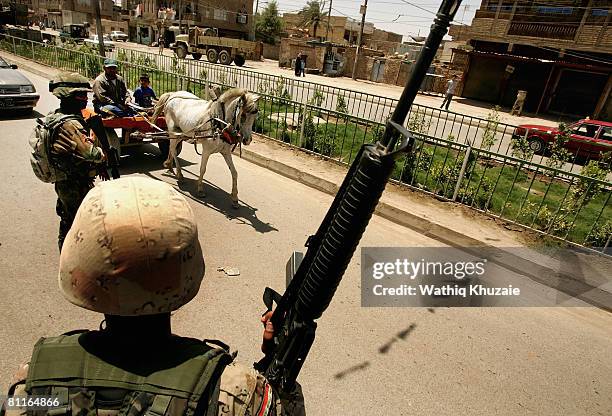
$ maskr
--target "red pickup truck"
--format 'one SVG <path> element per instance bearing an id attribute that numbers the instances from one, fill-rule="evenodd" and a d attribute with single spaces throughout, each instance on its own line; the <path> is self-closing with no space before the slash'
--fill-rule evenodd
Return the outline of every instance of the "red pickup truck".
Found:
<path id="1" fill-rule="evenodd" d="M 612 123 L 608 122 L 586 119 L 584 119 L 567 126 L 571 132 L 569 141 L 565 144 L 565 148 L 579 159 L 585 160 L 596 159 L 600 159 L 602 154 L 608 152 L 612 151 Z M 521 138 L 526 136 L 530 147 L 537 155 L 546 155 L 554 141 L 555 136 L 560 130 L 555 127 L 526 124 L 517 126 L 513 134 L 513 139 Z"/>

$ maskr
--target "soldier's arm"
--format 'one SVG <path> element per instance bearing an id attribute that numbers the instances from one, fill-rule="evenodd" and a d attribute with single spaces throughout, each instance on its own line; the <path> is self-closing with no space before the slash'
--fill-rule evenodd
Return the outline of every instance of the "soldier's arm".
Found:
<path id="1" fill-rule="evenodd" d="M 220 384 L 219 405 L 218 416 L 301 416 L 305 415 L 304 400 L 299 383 L 294 390 L 289 394 L 279 395 L 268 383 L 264 376 L 253 369 L 244 367 L 236 363 L 232 363 L 226 367 L 222 375 Z"/>
<path id="2" fill-rule="evenodd" d="M 75 120 L 68 120 L 58 127 L 55 139 L 53 145 L 53 151 L 57 154 L 71 154 L 78 158 L 91 162 L 100 162 L 104 160 L 104 155 L 102 149 L 94 145 L 91 141 L 80 123 Z"/>

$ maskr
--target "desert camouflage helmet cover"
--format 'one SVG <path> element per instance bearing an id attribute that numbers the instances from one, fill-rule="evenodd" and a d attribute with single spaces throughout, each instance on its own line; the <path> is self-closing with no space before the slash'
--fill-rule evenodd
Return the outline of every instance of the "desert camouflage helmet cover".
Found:
<path id="1" fill-rule="evenodd" d="M 130 177 L 100 183 L 89 192 L 81 204 L 61 251 L 59 278 L 60 288 L 70 302 L 93 311 L 121 316 L 147 315 L 172 311 L 189 302 L 198 292 L 205 270 L 205 266 L 193 212 L 184 197 L 168 184 L 146 178 Z"/>
<path id="2" fill-rule="evenodd" d="M 70 97 L 73 94 L 77 92 L 88 92 L 92 91 L 89 81 L 87 78 L 77 73 L 61 73 L 56 79 L 49 81 L 49 91 L 53 93 L 57 97 L 61 99 Z"/>

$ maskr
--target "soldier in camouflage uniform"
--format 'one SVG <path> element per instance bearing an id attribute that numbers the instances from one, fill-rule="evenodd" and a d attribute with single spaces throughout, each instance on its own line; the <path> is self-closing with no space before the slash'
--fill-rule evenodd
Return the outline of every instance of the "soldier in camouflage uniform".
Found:
<path id="1" fill-rule="evenodd" d="M 11 395 L 53 395 L 59 398 L 59 409 L 40 411 L 8 410 L 7 416 L 23 415 L 144 416 L 227 416 L 304 415 L 303 397 L 298 385 L 293 392 L 280 394 L 272 388 L 261 374 L 234 363 L 227 346 L 219 341 L 199 340 L 172 335 L 170 313 L 196 297 L 204 274 L 205 267 L 194 215 L 185 198 L 168 184 L 146 178 L 131 177 L 100 183 L 90 191 L 81 205 L 60 256 L 59 286 L 65 297 L 77 306 L 106 314 L 99 331 L 76 331 L 57 337 L 41 339 L 35 346 L 30 363 L 20 368 L 9 391 Z M 262 320 L 266 325 L 265 340 L 273 332 L 267 314 Z"/>
<path id="2" fill-rule="evenodd" d="M 81 114 L 82 110 L 87 106 L 88 97 L 87 93 L 91 91 L 89 82 L 85 77 L 76 74 L 62 74 L 55 80 L 50 82 L 50 89 L 54 95 L 60 99 L 60 108 L 47 115 L 45 122 L 49 122 L 67 115 L 71 116 L 57 127 L 51 140 L 51 154 L 50 160 L 62 173 L 62 180 L 55 182 L 55 190 L 58 197 L 56 207 L 56 211 L 60 218 L 58 244 L 61 251 L 64 240 L 72 224 L 74 217 L 81 202 L 93 185 L 96 174 L 96 164 L 104 162 L 104 155 L 100 147 L 95 146 L 90 138 L 89 129 Z"/>

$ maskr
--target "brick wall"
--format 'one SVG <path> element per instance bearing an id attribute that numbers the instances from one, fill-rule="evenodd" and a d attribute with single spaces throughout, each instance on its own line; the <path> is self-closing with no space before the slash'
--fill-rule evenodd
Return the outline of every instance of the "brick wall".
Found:
<path id="1" fill-rule="evenodd" d="M 370 79 L 373 63 L 373 59 L 370 57 L 382 57 L 383 53 L 379 51 L 373 50 L 366 48 L 362 48 L 360 51 L 359 58 L 357 63 L 356 78 L 359 79 Z M 348 77 L 352 76 L 352 73 L 355 60 L 355 54 L 356 48 L 347 48 L 345 53 L 346 63 L 343 75 Z"/>
<path id="2" fill-rule="evenodd" d="M 318 69 L 322 72 L 325 52 L 325 47 L 308 45 L 305 40 L 292 38 L 283 38 L 281 41 L 278 58 L 280 67 L 291 67 L 293 62 L 299 53 L 307 55 L 306 68 L 309 69 Z"/>

